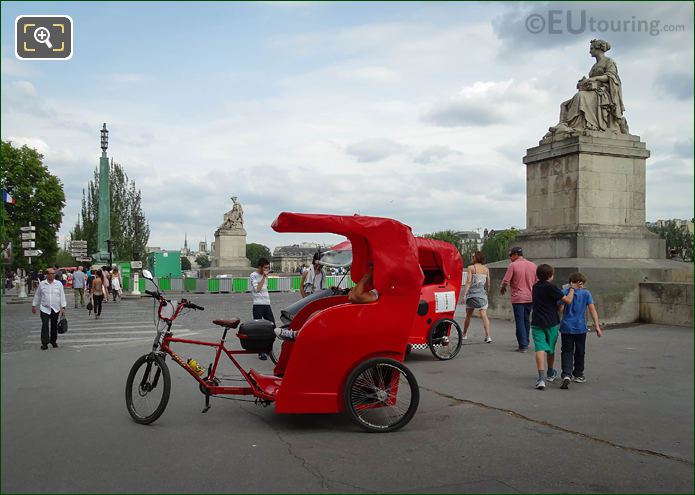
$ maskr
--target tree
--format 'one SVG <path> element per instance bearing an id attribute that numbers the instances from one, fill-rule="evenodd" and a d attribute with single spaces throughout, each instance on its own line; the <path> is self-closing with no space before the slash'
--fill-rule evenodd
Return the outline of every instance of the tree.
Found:
<path id="1" fill-rule="evenodd" d="M 429 234 L 422 235 L 425 238 L 433 239 L 448 242 L 453 245 L 460 253 L 462 250 L 462 240 L 457 236 L 455 232 L 451 230 L 444 231 L 440 231 Z"/>
<path id="2" fill-rule="evenodd" d="M 255 243 L 251 243 L 246 245 L 246 256 L 250 261 L 252 266 L 258 266 L 258 260 L 263 257 L 270 260 L 271 256 L 271 253 L 268 247 L 264 245 Z"/>
<path id="3" fill-rule="evenodd" d="M 670 257 L 671 253 L 678 255 L 684 260 L 692 260 L 693 256 L 693 235 L 689 232 L 687 228 L 683 227 L 673 220 L 663 221 L 660 226 L 652 225 L 647 228 L 666 241 L 666 255 Z"/>
<path id="4" fill-rule="evenodd" d="M 78 266 L 79 264 L 69 251 L 63 249 L 59 249 L 56 255 L 55 263 L 60 267 L 65 267 Z"/>
<path id="5" fill-rule="evenodd" d="M 211 262 L 207 255 L 205 254 L 199 254 L 195 259 L 196 264 L 201 268 L 206 268 L 210 267 L 211 263 Z"/>
<path id="6" fill-rule="evenodd" d="M 472 261 L 474 253 L 479 250 L 478 243 L 474 240 L 467 240 L 462 242 L 462 247 L 461 254 L 464 266 L 468 266 Z"/>
<path id="7" fill-rule="evenodd" d="M 511 243 L 517 236 L 519 232 L 518 230 L 512 227 L 513 228 L 497 232 L 492 236 L 488 237 L 481 249 L 486 258 L 486 262 L 489 263 L 502 260 L 507 258 L 508 253 Z"/>
<path id="8" fill-rule="evenodd" d="M 20 148 L 15 147 L 8 141 L 2 141 L 0 152 L 2 163 L 1 187 L 13 197 L 15 204 L 4 204 L 2 211 L 2 238 L 4 242 L 11 241 L 14 255 L 11 268 L 28 268 L 28 259 L 23 256 L 20 227 L 26 226 L 30 222 L 36 226 L 35 234 L 35 246 L 44 252 L 40 258 L 34 258 L 32 267 L 41 268 L 54 264 L 58 248 L 56 236 L 61 224 L 63 215 L 62 211 L 65 205 L 65 197 L 62 184 L 59 178 L 51 174 L 43 162 L 43 155 L 25 145 Z"/>
<path id="9" fill-rule="evenodd" d="M 141 201 L 141 191 L 135 187 L 135 182 L 129 179 L 122 166 L 112 160 L 110 164 L 110 196 L 111 216 L 110 214 L 112 248 L 114 259 L 125 260 L 144 260 L 146 256 L 146 247 L 150 232 L 149 225 L 142 210 Z M 86 240 L 89 254 L 99 250 L 97 245 L 98 231 L 99 185 L 99 169 L 95 168 L 93 180 L 89 181 L 86 192 L 83 188 L 82 207 L 78 220 L 71 234 L 72 238 L 78 240 Z"/>
<path id="10" fill-rule="evenodd" d="M 180 260 L 181 262 L 181 270 L 191 270 L 192 266 L 190 260 L 185 256 L 181 256 Z"/>

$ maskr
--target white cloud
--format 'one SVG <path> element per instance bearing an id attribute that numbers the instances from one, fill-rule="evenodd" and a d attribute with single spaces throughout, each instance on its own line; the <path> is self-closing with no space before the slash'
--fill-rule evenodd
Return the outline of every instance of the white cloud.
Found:
<path id="1" fill-rule="evenodd" d="M 508 40 L 498 38 L 488 20 L 469 22 L 463 15 L 460 22 L 439 23 L 425 17 L 416 22 L 370 23 L 348 27 L 303 29 L 301 35 L 278 35 L 269 41 L 273 52 L 290 61 L 291 69 L 275 70 L 260 50 L 254 56 L 255 67 L 239 59 L 232 85 L 213 90 L 196 86 L 187 93 L 170 93 L 163 85 L 160 99 L 143 96 L 155 74 L 112 73 L 101 76 L 114 82 L 110 96 L 97 101 L 55 92 L 43 97 L 42 78 L 24 75 L 3 79 L 3 134 L 43 147 L 49 168 L 64 179 L 68 196 L 62 233 L 68 233 L 77 218 L 82 190 L 98 164 L 100 123 L 106 121 L 111 131 L 109 152 L 142 190 L 144 211 L 152 223 L 151 245 L 179 248 L 185 231 L 191 244 L 207 237 L 208 242 L 231 204 L 229 196 L 236 194 L 244 206 L 248 241 L 274 246 L 322 237 L 273 233 L 269 224 L 282 210 L 391 216 L 411 225 L 417 233 L 456 228 L 525 226 L 525 169 L 521 161 L 527 147 L 535 146 L 550 125 L 555 125 L 560 103 L 573 95 L 575 83 L 592 65 L 584 39 L 558 42 L 541 50 L 518 50 L 504 60 L 499 54 L 509 49 Z M 649 163 L 680 158 L 677 177 L 651 172 L 648 181 L 648 211 L 673 210 L 668 216 L 683 216 L 692 211 L 692 134 L 692 109 L 656 83 L 663 74 L 658 64 L 644 64 L 651 57 L 692 76 L 692 45 L 669 52 L 673 42 L 660 36 L 627 57 L 623 43 L 614 43 L 631 130 L 642 135 L 653 155 Z M 235 91 L 238 81 L 256 79 L 266 86 L 261 93 Z M 678 181 L 679 199 L 671 193 L 673 179 Z M 203 95 L 215 103 L 205 107 Z"/>
<path id="2" fill-rule="evenodd" d="M 403 146 L 387 139 L 369 139 L 348 145 L 345 149 L 346 153 L 356 158 L 358 162 L 374 162 L 379 161 L 396 154 L 403 150 Z"/>
<path id="3" fill-rule="evenodd" d="M 463 88 L 457 95 L 436 103 L 423 116 L 423 121 L 446 127 L 467 126 L 484 126 L 509 122 L 522 113 L 524 109 L 530 106 L 543 104 L 547 99 L 544 92 L 536 88 L 529 82 L 522 82 L 511 79 L 504 81 L 478 81 L 471 85 Z"/>

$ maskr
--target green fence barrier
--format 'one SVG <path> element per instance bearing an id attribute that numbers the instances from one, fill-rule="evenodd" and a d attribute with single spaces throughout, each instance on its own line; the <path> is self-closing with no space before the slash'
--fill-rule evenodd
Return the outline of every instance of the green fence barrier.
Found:
<path id="1" fill-rule="evenodd" d="M 139 278 L 139 288 L 138 290 L 143 293 L 146 288 L 146 279 L 142 278 Z"/>
<path id="2" fill-rule="evenodd" d="M 208 292 L 219 292 L 219 279 L 209 279 L 208 282 Z"/>
<path id="3" fill-rule="evenodd" d="M 123 292 L 130 292 L 130 286 L 131 280 L 129 277 L 125 277 L 125 275 L 122 280 L 122 286 Z"/>
<path id="4" fill-rule="evenodd" d="M 184 281 L 184 290 L 187 291 L 191 292 L 196 290 L 196 279 L 194 278 L 185 278 Z"/>
<path id="5" fill-rule="evenodd" d="M 171 290 L 171 279 L 162 277 L 163 278 L 159 278 L 159 286 L 161 290 L 167 291 Z"/>
<path id="6" fill-rule="evenodd" d="M 278 279 L 276 278 L 269 278 L 267 279 L 268 283 L 268 291 L 277 291 L 278 289 Z"/>
<path id="7" fill-rule="evenodd" d="M 248 279 L 246 278 L 234 278 L 233 281 L 233 292 L 241 293 L 245 293 L 249 290 L 248 285 Z"/>
<path id="8" fill-rule="evenodd" d="M 291 285 L 292 289 L 298 291 L 300 290 L 301 282 L 301 277 L 296 277 L 296 276 L 291 278 Z"/>

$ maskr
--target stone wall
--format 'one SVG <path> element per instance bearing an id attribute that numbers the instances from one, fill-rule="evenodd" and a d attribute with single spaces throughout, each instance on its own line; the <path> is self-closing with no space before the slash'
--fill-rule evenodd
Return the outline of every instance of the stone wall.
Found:
<path id="1" fill-rule="evenodd" d="M 676 284 L 680 291 L 684 286 L 693 284 L 693 264 L 666 260 L 636 260 L 584 259 L 532 259 L 536 264 L 545 263 L 551 264 L 555 269 L 554 283 L 560 287 L 567 282 L 570 273 L 580 271 L 588 278 L 587 287 L 592 293 L 601 321 L 610 324 L 620 324 L 641 321 L 640 292 L 640 284 L 652 282 L 660 283 L 664 282 L 669 283 L 682 282 Z M 503 296 L 499 294 L 499 288 L 509 261 L 506 260 L 489 264 L 492 285 L 490 293 L 488 314 L 494 318 L 513 319 L 509 292 Z M 692 290 L 689 297 L 692 299 Z"/>
<path id="2" fill-rule="evenodd" d="M 663 282 L 645 282 L 639 284 L 639 313 L 640 321 L 647 323 L 653 323 L 693 327 L 693 283 Z"/>

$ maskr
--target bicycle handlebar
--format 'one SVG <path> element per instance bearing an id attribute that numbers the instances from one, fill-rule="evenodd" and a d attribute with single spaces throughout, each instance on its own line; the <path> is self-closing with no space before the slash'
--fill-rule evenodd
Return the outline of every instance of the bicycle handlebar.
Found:
<path id="1" fill-rule="evenodd" d="M 204 308 L 193 303 L 189 302 L 186 305 L 187 307 L 195 310 L 199 310 L 204 311 Z"/>
<path id="2" fill-rule="evenodd" d="M 154 298 L 160 298 L 160 294 L 158 292 L 148 291 L 150 290 L 145 290 L 144 292 Z"/>

